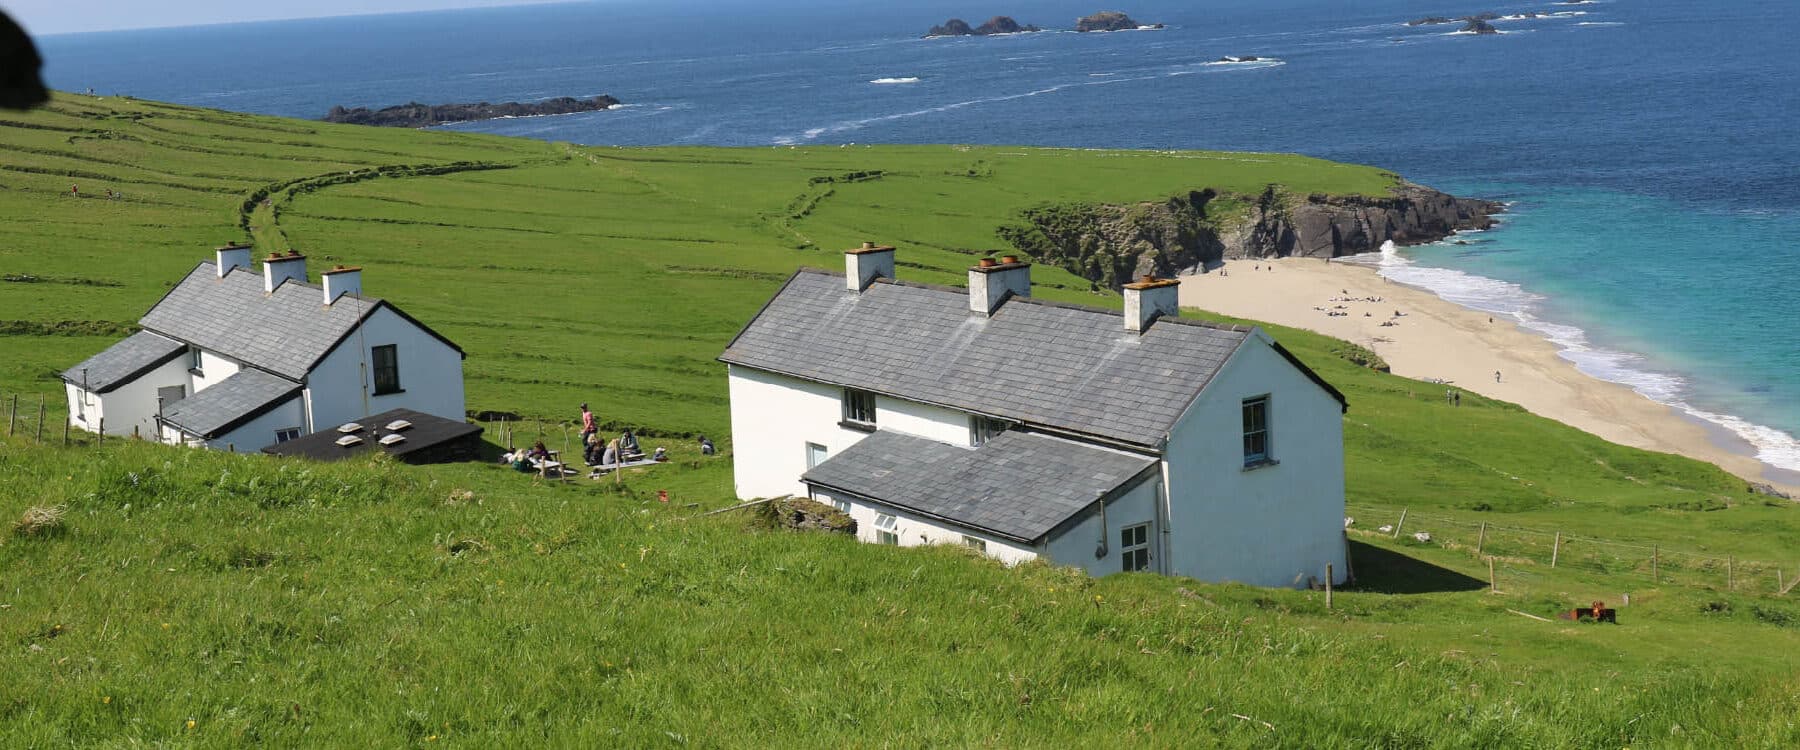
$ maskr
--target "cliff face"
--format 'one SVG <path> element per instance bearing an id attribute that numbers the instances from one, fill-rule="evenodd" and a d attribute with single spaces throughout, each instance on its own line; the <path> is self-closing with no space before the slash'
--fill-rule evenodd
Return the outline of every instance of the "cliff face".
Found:
<path id="1" fill-rule="evenodd" d="M 1027 210 L 1019 222 L 1000 228 L 1001 236 L 1038 261 L 1056 264 L 1100 284 L 1115 287 L 1147 272 L 1167 277 L 1226 259 L 1273 257 L 1333 257 L 1376 251 L 1388 240 L 1404 246 L 1441 240 L 1457 230 L 1488 228 L 1503 206 L 1493 201 L 1460 198 L 1406 182 L 1389 197 L 1294 196 L 1272 187 L 1258 196 L 1223 195 L 1207 189 L 1159 202 L 1127 205 L 1050 205 Z"/>

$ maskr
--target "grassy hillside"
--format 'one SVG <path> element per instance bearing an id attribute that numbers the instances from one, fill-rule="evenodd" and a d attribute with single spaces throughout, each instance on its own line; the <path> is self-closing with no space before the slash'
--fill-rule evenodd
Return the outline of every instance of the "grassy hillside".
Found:
<path id="1" fill-rule="evenodd" d="M 34 506 L 67 506 L 66 531 L 47 536 L 0 535 L 0 746 L 148 742 L 311 744 L 838 744 L 1065 745 L 1125 737 L 1150 746 L 1793 745 L 1795 605 L 1785 599 L 1652 585 L 1642 571 L 1547 570 L 1521 563 L 1496 596 L 1478 590 L 1487 570 L 1467 552 L 1360 537 L 1355 560 L 1365 586 L 1327 614 L 1319 596 L 1126 575 L 1093 581 L 1037 566 L 1010 572 L 947 550 L 881 550 L 830 538 L 746 531 L 741 518 L 677 519 L 730 502 L 729 456 L 701 462 L 678 436 L 727 432 L 724 371 L 712 358 L 798 264 L 839 267 L 838 250 L 869 239 L 899 245 L 902 277 L 958 285 L 973 255 L 1003 247 L 994 230 L 1039 202 L 1152 200 L 1190 190 L 1381 193 L 1394 175 L 1295 156 L 952 147 L 608 149 L 459 134 L 337 126 L 125 100 L 60 95 L 49 109 L 0 118 L 0 397 L 50 393 L 53 425 L 62 410 L 55 373 L 110 344 L 213 246 L 233 239 L 363 266 L 365 290 L 399 304 L 466 348 L 469 407 L 567 422 L 580 401 L 677 449 L 678 461 L 614 485 L 544 486 L 494 467 L 311 466 L 115 442 L 67 449 L 0 441 L 0 523 Z M 1271 326 L 1267 329 L 1345 393 L 1349 501 L 1781 562 L 1800 540 L 1792 509 L 1745 494 L 1742 482 L 1700 462 L 1620 447 L 1472 394 L 1451 410 L 1436 387 L 1356 366 L 1338 340 Z M 1619 628 L 1539 623 L 1506 610 L 1540 614 L 1628 591 L 1634 601 Z M 1036 267 L 1039 296 L 1113 307 L 1118 299 L 1059 269 Z"/>
<path id="2" fill-rule="evenodd" d="M 1485 594 L 1468 557 L 1431 549 L 1354 545 L 1362 591 L 1338 593 L 1329 612 L 1320 593 L 1219 586 L 1138 574 L 1094 579 L 1036 564 L 1009 570 L 951 548 L 881 548 L 825 535 L 756 531 L 736 514 L 689 520 L 693 497 L 710 504 L 729 469 L 723 460 L 608 485 L 540 485 L 498 466 L 414 467 L 288 463 L 116 441 L 103 448 L 45 448 L 0 441 L 0 481 L 9 513 L 36 487 L 35 501 L 67 505 L 65 527 L 55 535 L 0 534 L 0 658 L 0 745 L 14 747 L 154 743 L 203 746 L 756 746 L 1090 746 L 1120 739 L 1149 746 L 1450 747 L 1792 746 L 1800 642 L 1800 603 L 1681 589 L 1637 591 L 1619 626 L 1536 621 L 1506 610 L 1549 616 L 1572 601 L 1617 598 L 1612 582 L 1567 572 Z M 668 506 L 653 499 L 657 487 L 672 489 Z"/>

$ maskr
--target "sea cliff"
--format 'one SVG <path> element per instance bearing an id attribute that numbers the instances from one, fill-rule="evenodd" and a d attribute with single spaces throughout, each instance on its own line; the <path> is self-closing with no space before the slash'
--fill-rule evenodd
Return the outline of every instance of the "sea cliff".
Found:
<path id="1" fill-rule="evenodd" d="M 1505 210 L 1499 202 L 1456 197 L 1412 183 L 1402 183 L 1387 197 L 1299 195 L 1271 187 L 1255 197 L 1202 190 L 1156 202 L 1129 204 L 1053 204 L 1027 209 L 1018 221 L 1000 228 L 1000 236 L 1039 261 L 1059 265 L 1098 284 L 1114 288 L 1145 273 L 1168 276 L 1235 258 L 1296 257 L 1328 258 L 1377 251 L 1385 242 L 1408 245 L 1438 241 L 1459 230 L 1485 229 L 1493 225 L 1492 215 Z"/>

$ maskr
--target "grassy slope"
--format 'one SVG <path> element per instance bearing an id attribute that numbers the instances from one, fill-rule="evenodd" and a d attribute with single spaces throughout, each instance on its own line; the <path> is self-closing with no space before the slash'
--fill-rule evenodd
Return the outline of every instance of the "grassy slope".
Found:
<path id="1" fill-rule="evenodd" d="M 1539 611 L 1619 591 L 1625 582 L 1537 571 L 1506 599 L 1470 593 L 1354 595 L 1348 617 L 1321 615 L 1313 595 L 1205 587 L 1220 608 L 1169 594 L 1173 582 L 1125 577 L 1087 583 L 1046 571 L 1007 575 L 942 552 L 874 552 L 827 540 L 741 534 L 733 522 L 669 525 L 662 510 L 591 489 L 521 491 L 519 477 L 475 467 L 378 473 L 313 467 L 307 477 L 335 477 L 351 498 L 261 509 L 266 494 L 310 500 L 330 493 L 259 462 L 126 446 L 77 457 L 18 451 L 0 472 L 0 514 L 40 502 L 68 502 L 76 532 L 58 540 L 6 540 L 0 570 L 29 570 L 0 595 L 0 644 L 43 645 L 1 681 L 0 714 L 26 738 L 164 737 L 188 714 L 273 737 L 422 738 L 448 720 L 459 735 L 608 739 L 614 727 L 644 745 L 665 730 L 700 738 L 719 727 L 822 742 L 914 732 L 957 744 L 1048 733 L 1101 737 L 1146 724 L 1254 743 L 1258 727 L 1230 711 L 1278 723 L 1282 739 L 1352 736 L 1402 744 L 1583 737 L 1585 744 L 1670 735 L 1673 723 L 1765 743 L 1789 730 L 1761 715 L 1788 706 L 1784 631 L 1767 617 L 1698 615 L 1705 592 L 1635 588 L 1631 629 L 1552 628 L 1502 612 L 1498 601 Z M 357 180 L 274 197 L 249 218 L 264 247 L 294 245 L 318 261 L 365 264 L 365 288 L 394 300 L 465 346 L 471 406 L 557 420 L 587 399 L 608 419 L 670 435 L 726 429 L 722 369 L 711 357 L 797 264 L 837 267 L 836 250 L 869 239 L 900 244 L 903 277 L 957 284 L 972 252 L 999 247 L 992 230 L 1019 208 L 1048 200 L 1143 200 L 1201 187 L 1255 191 L 1274 181 L 1298 191 L 1380 192 L 1392 175 L 1292 156 L 931 147 L 784 149 L 589 149 L 488 137 L 333 126 L 137 102 L 61 96 L 51 108 L 0 125 L 0 274 L 35 274 L 40 283 L 0 283 L 0 391 L 55 392 L 54 373 L 117 337 L 35 334 L 59 320 L 128 324 L 215 244 L 238 238 L 238 204 L 264 186 L 371 167 L 487 162 L 513 169 Z M 1351 397 L 1346 429 L 1352 503 L 1437 509 L 1618 539 L 1657 539 L 1777 561 L 1798 541 L 1790 510 L 1745 501 L 1740 482 L 1696 462 L 1625 449 L 1477 397 L 1445 409 L 1433 387 L 1350 366 L 1322 336 L 1270 330 Z M 711 508 L 730 494 L 723 463 L 634 478 L 631 493 L 659 486 Z M 1061 270 L 1036 268 L 1041 297 L 1116 306 Z M 1741 694 L 1752 708 L 1734 713 L 1703 705 L 1707 685 Z M 442 506 L 451 485 L 476 487 L 482 506 Z M 1048 595 L 1074 586 L 1104 593 L 1110 606 Z M 449 537 L 483 538 L 484 553 L 449 556 Z M 132 473 L 166 476 L 160 490 L 120 489 Z M 230 566 L 241 551 L 274 553 L 268 569 Z M 641 552 L 650 581 L 610 572 Z M 1451 567 L 1471 568 L 1464 554 L 1410 549 Z M 159 642 L 168 620 L 188 620 L 188 636 Z M 70 182 L 89 195 L 121 189 L 122 201 L 66 196 Z M 109 689 L 133 696 L 121 705 L 86 702 Z M 879 180 L 813 182 L 879 169 Z M 72 629 L 52 644 L 42 632 L 61 621 Z M 541 685 L 546 674 L 572 674 L 569 685 Z"/>

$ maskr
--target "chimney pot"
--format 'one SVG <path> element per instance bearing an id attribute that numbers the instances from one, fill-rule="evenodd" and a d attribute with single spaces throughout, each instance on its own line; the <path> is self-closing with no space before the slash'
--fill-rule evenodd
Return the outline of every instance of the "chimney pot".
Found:
<path id="1" fill-rule="evenodd" d="M 1149 328 L 1159 316 L 1179 316 L 1178 280 L 1158 279 L 1147 273 L 1140 282 L 1123 285 L 1125 330 L 1141 333 Z"/>
<path id="2" fill-rule="evenodd" d="M 1008 296 L 1030 297 L 1030 264 L 1013 261 L 1003 264 L 996 264 L 993 258 L 980 258 L 976 266 L 970 268 L 968 272 L 969 303 L 970 311 L 991 317 Z"/>
<path id="3" fill-rule="evenodd" d="M 1004 264 L 1011 264 L 1019 262 L 1017 255 L 1003 255 L 1000 261 Z"/>
<path id="4" fill-rule="evenodd" d="M 265 282 L 265 292 L 272 292 L 288 279 L 306 280 L 306 270 L 305 257 L 291 249 L 286 255 L 272 253 L 263 263 Z"/>
<path id="5" fill-rule="evenodd" d="M 846 286 L 849 291 L 860 292 L 866 289 L 877 278 L 895 278 L 895 249 L 890 246 L 879 246 L 871 242 L 863 242 L 861 247 L 845 251 L 846 279 Z"/>
<path id="6" fill-rule="evenodd" d="M 253 258 L 253 248 L 249 246 L 240 246 L 231 240 L 226 245 L 215 249 L 217 274 L 221 278 L 225 277 L 230 271 L 236 268 L 250 269 Z"/>

